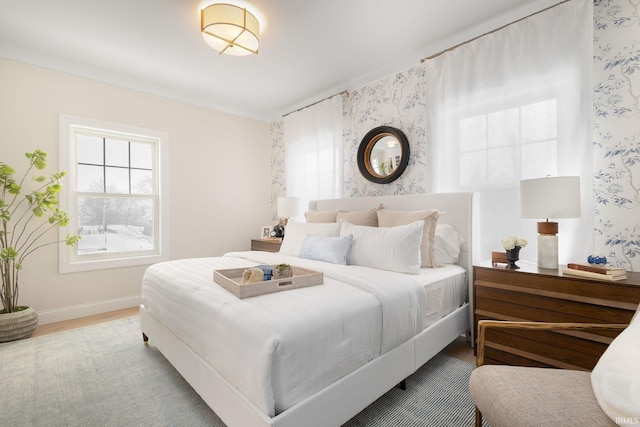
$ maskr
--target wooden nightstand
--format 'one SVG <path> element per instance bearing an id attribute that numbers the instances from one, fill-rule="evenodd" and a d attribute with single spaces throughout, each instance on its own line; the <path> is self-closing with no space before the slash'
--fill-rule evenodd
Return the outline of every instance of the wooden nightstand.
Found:
<path id="1" fill-rule="evenodd" d="M 264 239 L 251 239 L 251 251 L 279 252 L 282 241 L 281 239 L 266 240 Z"/>
<path id="2" fill-rule="evenodd" d="M 629 323 L 640 301 L 640 272 L 627 272 L 627 280 L 611 282 L 563 275 L 561 270 L 538 269 L 534 264 L 519 261 L 520 270 L 510 270 L 501 265 L 494 267 L 490 264 L 474 266 L 474 323 L 476 330 L 478 321 L 483 319 L 529 321 L 611 323 Z M 525 331 L 494 331 L 488 331 L 486 338 L 486 363 L 552 367 L 591 370 L 616 333 Z"/>

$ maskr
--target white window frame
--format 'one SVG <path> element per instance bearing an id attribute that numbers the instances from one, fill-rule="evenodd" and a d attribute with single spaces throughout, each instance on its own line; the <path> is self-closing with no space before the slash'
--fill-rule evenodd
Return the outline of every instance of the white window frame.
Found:
<path id="1" fill-rule="evenodd" d="M 154 220 L 154 236 L 158 236 L 157 247 L 154 251 L 144 251 L 139 254 L 119 253 L 77 255 L 77 246 L 60 245 L 59 258 L 59 273 L 65 273 L 152 264 L 163 261 L 169 260 L 169 236 L 168 151 L 168 134 L 160 131 L 62 114 L 59 117 L 59 156 L 60 170 L 67 172 L 63 182 L 63 187 L 59 199 L 61 209 L 67 212 L 71 219 L 69 225 L 59 230 L 61 241 L 69 234 L 77 234 L 79 229 L 78 218 L 77 164 L 75 138 L 75 131 L 98 133 L 102 133 L 108 136 L 118 135 L 123 136 L 132 136 L 154 141 L 156 145 L 154 167 L 157 172 L 155 194 L 157 201 L 157 209 Z"/>

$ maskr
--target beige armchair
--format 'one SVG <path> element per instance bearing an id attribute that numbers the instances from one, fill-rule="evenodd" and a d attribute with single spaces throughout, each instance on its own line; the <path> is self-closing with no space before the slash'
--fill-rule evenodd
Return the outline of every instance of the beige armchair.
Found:
<path id="1" fill-rule="evenodd" d="M 606 414 L 599 401 L 603 396 L 595 396 L 591 372 L 548 368 L 522 367 L 499 365 L 484 365 L 484 347 L 485 333 L 488 328 L 555 330 L 623 330 L 629 325 L 615 324 L 593 324 L 493 321 L 479 321 L 477 362 L 478 366 L 472 373 L 469 384 L 471 395 L 476 405 L 476 427 L 481 427 L 483 414 L 492 427 L 561 426 L 616 426 L 611 417 L 611 411 Z M 633 337 L 627 334 L 626 347 L 633 346 L 631 354 L 639 352 L 638 332 L 640 325 L 636 325 Z M 634 386 L 640 385 L 638 366 L 634 364 L 631 381 Z M 630 323 L 640 324 L 640 315 L 636 314 Z M 632 408 L 632 417 L 621 421 L 633 422 L 636 414 Z M 636 405 L 637 396 L 631 396 L 631 406 Z M 616 338 L 604 354 L 611 350 Z M 605 384 L 608 388 L 611 382 Z M 600 361 L 606 356 L 602 355 Z M 635 422 L 640 423 L 640 418 Z"/>

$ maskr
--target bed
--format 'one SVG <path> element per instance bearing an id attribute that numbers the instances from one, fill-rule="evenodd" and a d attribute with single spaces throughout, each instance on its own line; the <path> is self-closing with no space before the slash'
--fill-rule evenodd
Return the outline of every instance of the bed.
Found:
<path id="1" fill-rule="evenodd" d="M 473 238 L 473 193 L 448 193 L 373 197 L 311 201 L 309 208 L 312 213 L 343 211 L 350 213 L 375 211 L 382 206 L 387 212 L 412 212 L 435 209 L 442 213 L 437 220 L 438 227 L 447 225 L 458 233 L 461 240 L 458 254 L 451 264 L 419 269 L 408 274 L 384 265 L 365 265 L 370 252 L 358 243 L 387 230 L 403 242 L 396 252 L 413 245 L 415 223 L 375 229 L 342 221 L 336 223 L 350 243 L 349 260 L 357 264 L 345 265 L 303 255 L 300 249 L 291 250 L 295 228 L 292 222 L 280 253 L 255 252 L 233 252 L 220 257 L 170 261 L 150 266 L 143 279 L 140 323 L 144 338 L 154 344 L 228 426 L 334 426 L 341 425 L 411 374 L 460 335 L 472 333 L 472 309 L 469 301 Z M 247 268 L 260 264 L 274 264 L 283 262 L 324 273 L 324 284 L 240 300 L 213 282 L 213 269 Z M 300 225 L 299 230 L 309 230 L 313 225 Z M 317 229 L 328 229 L 334 226 L 322 224 Z M 332 237 L 324 241 L 338 241 Z"/>

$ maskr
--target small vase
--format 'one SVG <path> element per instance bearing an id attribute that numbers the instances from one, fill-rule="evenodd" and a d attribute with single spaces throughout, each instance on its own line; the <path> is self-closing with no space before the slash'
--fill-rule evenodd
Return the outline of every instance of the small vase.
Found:
<path id="1" fill-rule="evenodd" d="M 508 262 L 508 263 L 505 268 L 512 269 L 517 269 L 521 268 L 515 263 L 519 260 L 519 252 L 521 248 L 520 246 L 517 246 L 510 250 L 506 250 L 506 258 Z"/>

